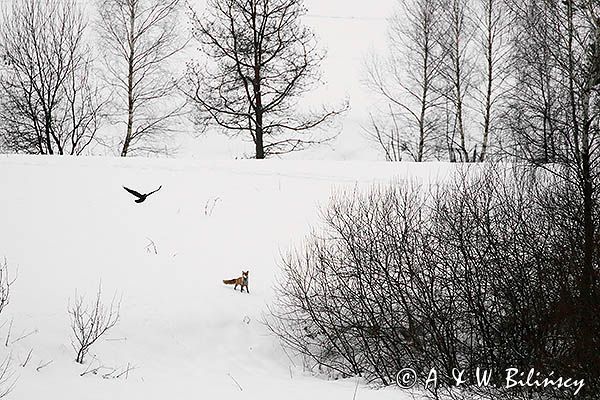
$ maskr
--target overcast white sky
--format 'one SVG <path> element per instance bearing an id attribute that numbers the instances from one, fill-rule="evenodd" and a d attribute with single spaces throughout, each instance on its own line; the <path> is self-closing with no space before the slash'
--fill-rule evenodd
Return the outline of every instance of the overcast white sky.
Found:
<path id="1" fill-rule="evenodd" d="M 327 51 L 327 58 L 322 66 L 323 78 L 326 86 L 317 93 L 318 99 L 335 101 L 348 98 L 352 108 L 343 118 L 343 128 L 341 134 L 332 145 L 290 155 L 285 158 L 322 159 L 336 159 L 340 160 L 357 159 L 380 159 L 381 155 L 376 150 L 362 135 L 360 126 L 365 123 L 369 105 L 376 99 L 362 84 L 364 58 L 372 51 L 385 52 L 385 47 L 387 24 L 386 20 L 394 10 L 398 0 L 304 0 L 309 12 L 303 21 L 313 28 L 319 39 L 321 44 Z M 210 134 L 199 139 L 187 139 L 180 151 L 180 155 L 201 158 L 231 158 L 241 155 L 242 149 L 253 150 L 250 144 L 243 145 L 225 137 Z M 198 0 L 198 9 L 203 8 Z"/>

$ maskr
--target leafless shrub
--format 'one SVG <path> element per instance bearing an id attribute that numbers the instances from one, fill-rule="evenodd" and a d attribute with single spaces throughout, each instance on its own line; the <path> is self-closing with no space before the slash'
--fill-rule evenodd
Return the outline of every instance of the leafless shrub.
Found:
<path id="1" fill-rule="evenodd" d="M 50 360 L 46 362 L 40 362 L 39 366 L 36 369 L 37 372 L 39 372 L 44 368 L 48 366 L 53 363 L 53 360 Z"/>
<path id="2" fill-rule="evenodd" d="M 32 353 L 33 353 L 33 348 L 31 348 L 27 355 L 25 360 L 24 361 L 21 365 L 21 367 L 25 368 L 28 362 L 30 361 Z"/>
<path id="3" fill-rule="evenodd" d="M 14 388 L 16 383 L 16 379 L 13 372 L 10 367 L 11 365 L 11 357 L 7 356 L 0 364 L 0 398 L 4 398 L 10 394 Z"/>
<path id="4" fill-rule="evenodd" d="M 154 253 L 156 256 L 158 253 L 157 246 L 153 240 L 147 237 L 148 243 L 145 248 L 147 253 Z"/>
<path id="5" fill-rule="evenodd" d="M 86 304 L 84 296 L 76 296 L 75 303 L 69 306 L 69 311 L 71 322 L 71 326 L 73 337 L 71 342 L 73 347 L 76 352 L 76 362 L 83 364 L 86 355 L 94 343 L 118 323 L 119 318 L 120 308 L 120 300 L 116 301 L 116 294 L 112 299 L 110 304 L 107 308 L 102 301 L 102 291 L 100 285 L 95 299 L 93 302 Z"/>
<path id="6" fill-rule="evenodd" d="M 97 366 L 93 367 L 94 363 L 92 361 L 88 366 L 79 376 L 85 376 L 89 374 L 101 376 L 104 379 L 118 379 L 123 378 L 128 379 L 129 373 L 137 368 L 129 363 L 127 363 L 126 367 L 110 367 L 103 365 L 99 363 Z"/>
<path id="7" fill-rule="evenodd" d="M 102 374 L 102 378 L 105 379 L 119 379 L 121 378 L 128 379 L 129 373 L 136 369 L 136 367 L 132 366 L 131 366 L 129 362 L 126 367 L 110 368 L 109 367 L 108 371 Z"/>
<path id="8" fill-rule="evenodd" d="M 488 168 L 461 173 L 456 180 L 427 188 L 397 185 L 374 188 L 367 193 L 343 192 L 336 194 L 323 214 L 325 228 L 309 237 L 303 246 L 284 257 L 282 276 L 278 283 L 276 300 L 266 319 L 267 326 L 291 349 L 303 357 L 309 368 L 341 377 L 360 375 L 373 382 L 392 384 L 398 371 L 407 366 L 414 367 L 420 377 L 426 377 L 431 368 L 436 368 L 442 389 L 451 387 L 453 369 L 503 371 L 511 367 L 523 370 L 554 371 L 557 376 L 585 377 L 589 396 L 593 396 L 598 380 L 597 372 L 588 372 L 588 358 L 582 358 L 574 352 L 581 335 L 575 310 L 580 297 L 577 278 L 582 264 L 581 212 L 575 190 L 552 173 Z M 541 389 L 524 389 L 511 394 L 537 397 Z M 562 394 L 546 388 L 543 393 L 548 398 L 559 398 Z M 499 374 L 493 377 L 491 384 L 504 384 L 503 377 Z M 504 398 L 502 393 L 495 392 L 487 398 Z M 468 388 L 486 396 L 485 389 Z M 592 317 L 592 325 L 598 326 L 600 318 Z M 597 332 L 589 341 L 599 343 Z"/>
<path id="9" fill-rule="evenodd" d="M 218 201 L 220 201 L 220 197 L 215 197 L 207 200 L 205 204 L 204 211 L 205 216 L 211 216 Z"/>
<path id="10" fill-rule="evenodd" d="M 32 330 L 24 330 L 14 339 L 10 340 L 10 329 L 8 334 L 7 336 L 6 345 L 6 346 L 11 345 L 24 339 L 38 333 L 39 332 L 36 328 Z M 12 328 L 12 323 L 13 321 L 11 320 L 10 328 Z"/>
<path id="11" fill-rule="evenodd" d="M 404 126 L 404 124 L 400 125 L 397 120 L 398 119 L 390 106 L 389 114 L 384 118 L 371 114 L 369 127 L 365 128 L 366 135 L 372 142 L 376 143 L 383 152 L 387 161 L 402 161 L 405 155 L 410 152 L 409 141 L 404 139 L 400 126 Z M 387 123 L 386 119 L 392 120 L 390 124 Z"/>
<path id="12" fill-rule="evenodd" d="M 6 258 L 4 258 L 0 263 L 0 314 L 9 303 L 10 295 L 10 289 L 15 280 L 14 278 L 10 278 L 8 266 Z"/>

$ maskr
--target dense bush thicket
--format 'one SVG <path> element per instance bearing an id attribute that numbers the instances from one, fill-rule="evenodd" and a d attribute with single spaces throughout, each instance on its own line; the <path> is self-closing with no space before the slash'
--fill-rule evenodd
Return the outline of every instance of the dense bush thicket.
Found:
<path id="1" fill-rule="evenodd" d="M 344 191 L 334 196 L 323 214 L 325 229 L 310 236 L 303 246 L 284 257 L 276 304 L 271 307 L 267 324 L 287 346 L 304 356 L 308 367 L 339 376 L 360 375 L 372 381 L 391 385 L 398 370 L 408 366 L 416 369 L 421 377 L 426 377 L 431 368 L 435 368 L 448 385 L 454 367 L 473 372 L 478 367 L 499 372 L 511 367 L 527 371 L 532 368 L 547 374 L 554 370 L 554 376 L 585 378 L 587 393 L 593 393 L 598 372 L 590 367 L 597 364 L 600 321 L 597 304 L 586 322 L 594 324 L 594 337 L 581 337 L 578 280 L 582 258 L 581 202 L 575 190 L 549 172 L 492 167 L 460 173 L 453 181 L 429 186 L 398 184 L 374 188 L 366 193 Z M 561 391 L 543 390 L 544 396 L 560 397 Z M 492 381 L 502 385 L 506 374 L 495 374 Z M 593 347 L 583 354 L 578 350 L 582 342 Z"/>

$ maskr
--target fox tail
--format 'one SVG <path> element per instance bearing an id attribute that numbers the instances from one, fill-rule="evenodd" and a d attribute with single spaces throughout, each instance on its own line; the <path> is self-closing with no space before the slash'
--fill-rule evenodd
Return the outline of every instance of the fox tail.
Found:
<path id="1" fill-rule="evenodd" d="M 223 280 L 223 283 L 226 284 L 235 284 L 236 280 L 237 279 L 230 279 L 228 280 Z"/>

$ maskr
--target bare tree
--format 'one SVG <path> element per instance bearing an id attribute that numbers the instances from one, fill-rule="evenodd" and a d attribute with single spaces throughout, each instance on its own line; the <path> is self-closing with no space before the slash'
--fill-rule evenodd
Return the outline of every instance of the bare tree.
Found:
<path id="1" fill-rule="evenodd" d="M 165 138 L 173 129 L 168 125 L 182 112 L 185 101 L 177 95 L 178 77 L 169 70 L 169 62 L 174 55 L 183 48 L 185 43 L 178 32 L 178 19 L 181 0 L 98 0 L 99 19 L 98 27 L 105 56 L 108 84 L 117 92 L 113 103 L 115 117 L 121 118 L 126 127 L 120 146 L 120 153 L 122 157 L 138 152 L 159 152 L 165 149 Z"/>
<path id="2" fill-rule="evenodd" d="M 5 10 L 0 28 L 0 49 L 3 60 L 0 76 L 0 85 L 4 94 L 0 104 L 1 125 L 3 146 L 9 151 L 42 154 L 81 154 L 94 139 L 100 124 L 102 103 L 99 99 L 98 92 L 91 78 L 91 59 L 90 52 L 83 39 L 86 26 L 82 13 L 75 0 L 57 0 L 47 1 L 25 0 L 13 2 L 11 7 Z"/>
<path id="3" fill-rule="evenodd" d="M 384 150 L 388 160 L 400 161 L 403 154 L 408 154 L 415 162 L 423 161 L 437 151 L 436 144 L 439 116 L 435 110 L 440 97 L 433 89 L 440 72 L 440 5 L 439 1 L 415 0 L 400 0 L 400 10 L 390 19 L 389 38 L 389 57 L 382 59 L 374 58 L 368 67 L 368 75 L 367 84 L 383 97 L 389 105 L 381 118 L 371 117 L 371 128 L 367 129 L 369 136 L 377 141 Z"/>
<path id="4" fill-rule="evenodd" d="M 573 304 L 571 324 L 579 329 L 572 351 L 573 363 L 582 365 L 586 376 L 595 377 L 600 366 L 600 359 L 594 334 L 599 328 L 598 322 L 593 319 L 588 310 L 599 308 L 598 253 L 596 247 L 600 233 L 598 202 L 600 171 L 600 84 L 600 15 L 595 1 L 567 1 L 561 2 L 532 1 L 528 3 L 510 2 L 511 10 L 515 15 L 517 33 L 515 67 L 519 78 L 513 91 L 514 111 L 522 123 L 513 125 L 516 155 L 555 174 L 572 185 L 574 201 L 581 210 L 570 229 L 578 235 L 573 245 L 582 255 L 567 265 L 576 284 L 564 290 L 564 301 Z M 548 93 L 554 96 L 542 102 L 540 96 Z M 535 52 L 537 56 L 521 57 L 517 55 Z M 545 141 L 552 138 L 551 148 Z M 545 89 L 539 84 L 549 84 Z"/>
<path id="5" fill-rule="evenodd" d="M 112 299 L 110 304 L 107 308 L 102 301 L 102 290 L 100 285 L 93 303 L 86 304 L 83 296 L 76 296 L 74 305 L 70 305 L 68 310 L 71 321 L 71 329 L 73 334 L 72 345 L 76 353 L 76 362 L 83 363 L 86 355 L 94 343 L 116 325 L 119 320 L 120 306 L 120 300 L 116 301 L 116 294 Z"/>
<path id="6" fill-rule="evenodd" d="M 480 100 L 482 117 L 481 125 L 482 129 L 481 147 L 477 160 L 481 162 L 486 159 L 492 136 L 500 133 L 500 121 L 501 109 L 505 106 L 507 86 L 506 82 L 510 75 L 509 47 L 510 31 L 511 15 L 508 11 L 503 0 L 479 0 L 477 4 L 481 9 L 480 11 L 482 16 L 478 39 L 483 55 L 483 76 Z"/>
<path id="7" fill-rule="evenodd" d="M 524 158 L 535 163 L 552 163 L 560 160 L 560 154 L 564 149 L 564 137 L 561 133 L 567 90 L 563 84 L 564 74 L 561 66 L 565 57 L 561 24 L 557 19 L 557 9 L 551 3 L 533 2 L 528 5 L 512 1 L 508 2 L 514 22 L 514 38 L 512 42 L 513 68 L 514 81 L 508 96 L 509 108 L 505 120 L 512 139 L 512 148 L 508 150 L 519 158 Z"/>
<path id="8" fill-rule="evenodd" d="M 475 66 L 473 48 L 475 31 L 473 22 L 471 18 L 473 12 L 471 0 L 442 0 L 442 22 L 444 26 L 441 43 L 443 48 L 443 64 L 441 68 L 443 81 L 439 89 L 448 102 L 450 123 L 446 135 L 446 139 L 450 162 L 458 161 L 467 162 L 476 160 L 476 144 L 471 143 L 468 127 L 467 107 L 468 101 L 473 94 Z"/>
<path id="9" fill-rule="evenodd" d="M 200 16 L 193 12 L 194 34 L 211 63 L 205 65 L 195 64 L 190 67 L 188 77 L 191 100 L 197 105 L 200 123 L 213 123 L 231 135 L 244 134 L 250 136 L 255 146 L 255 157 L 261 159 L 266 157 L 304 149 L 308 146 L 330 140 L 334 135 L 317 136 L 310 133 L 315 129 L 326 124 L 348 107 L 330 109 L 323 106 L 320 110 L 303 113 L 298 112 L 300 96 L 311 90 L 318 81 L 318 67 L 324 55 L 317 48 L 313 33 L 299 22 L 305 11 L 302 0 L 208 0 L 208 15 Z"/>

